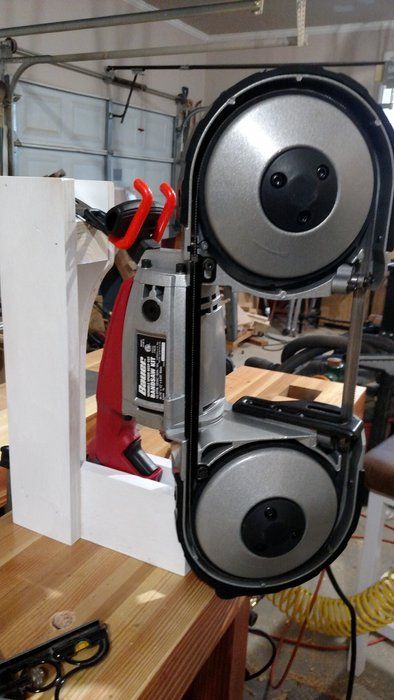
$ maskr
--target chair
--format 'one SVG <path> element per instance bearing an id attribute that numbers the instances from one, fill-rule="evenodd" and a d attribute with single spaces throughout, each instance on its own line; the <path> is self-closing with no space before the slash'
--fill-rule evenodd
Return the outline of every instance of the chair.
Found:
<path id="1" fill-rule="evenodd" d="M 387 505 L 394 507 L 394 435 L 372 449 L 366 454 L 364 463 L 365 473 L 365 482 L 370 492 L 368 500 L 368 505 L 365 532 L 357 579 L 357 593 L 374 583 L 381 569 L 380 563 L 381 543 L 383 534 L 385 509 Z M 356 675 L 360 675 L 364 670 L 366 662 L 369 634 L 357 636 L 357 648 Z M 384 636 L 394 642 L 394 623 L 378 631 Z"/>

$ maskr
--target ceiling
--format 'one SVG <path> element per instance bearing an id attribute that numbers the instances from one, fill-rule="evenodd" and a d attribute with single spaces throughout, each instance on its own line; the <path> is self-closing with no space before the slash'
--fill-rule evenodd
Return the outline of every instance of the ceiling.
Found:
<path id="1" fill-rule="evenodd" d="M 209 35 L 274 30 L 296 28 L 296 0 L 265 0 L 262 17 L 247 11 L 236 11 L 228 13 L 215 14 L 204 16 L 192 17 L 182 21 Z M 307 0 L 306 13 L 306 27 L 321 26 L 394 20 L 394 0 Z M 193 5 L 213 4 L 219 0 L 150 0 L 150 5 L 162 9 L 178 8 Z"/>

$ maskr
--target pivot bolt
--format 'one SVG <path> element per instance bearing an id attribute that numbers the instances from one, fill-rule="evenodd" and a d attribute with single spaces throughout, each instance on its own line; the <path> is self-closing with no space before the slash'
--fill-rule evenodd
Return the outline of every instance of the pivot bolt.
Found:
<path id="1" fill-rule="evenodd" d="M 203 263 L 203 273 L 204 279 L 208 281 L 212 281 L 215 275 L 215 264 L 214 260 L 210 258 L 206 258 Z"/>
<path id="2" fill-rule="evenodd" d="M 282 188 L 287 182 L 287 178 L 285 174 L 281 172 L 275 172 L 271 177 L 270 181 L 272 186 L 277 189 Z"/>

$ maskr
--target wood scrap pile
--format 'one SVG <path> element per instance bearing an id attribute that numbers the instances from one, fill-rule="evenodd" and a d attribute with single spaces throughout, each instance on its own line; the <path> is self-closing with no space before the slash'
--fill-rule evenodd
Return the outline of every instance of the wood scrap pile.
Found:
<path id="1" fill-rule="evenodd" d="M 259 298 L 249 293 L 238 293 L 237 315 L 238 319 L 238 335 L 235 341 L 227 343 L 227 348 L 230 352 L 241 344 L 246 341 L 259 345 L 260 347 L 264 347 L 269 343 L 263 336 L 270 328 L 268 317 L 259 313 Z"/>

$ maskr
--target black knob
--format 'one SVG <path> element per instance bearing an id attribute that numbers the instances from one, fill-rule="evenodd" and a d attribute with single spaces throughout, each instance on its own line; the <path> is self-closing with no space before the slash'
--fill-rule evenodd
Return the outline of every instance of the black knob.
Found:
<path id="1" fill-rule="evenodd" d="M 294 549 L 301 540 L 305 531 L 306 523 L 304 514 L 300 506 L 292 500 L 278 497 L 262 500 L 251 508 L 244 518 L 241 525 L 241 537 L 246 547 L 256 555 L 264 557 L 277 557 L 287 553 Z"/>
<path id="2" fill-rule="evenodd" d="M 160 316 L 161 312 L 161 308 L 157 301 L 153 299 L 149 299 L 144 302 L 142 306 L 142 310 L 143 314 L 148 321 L 152 322 L 157 321 Z"/>
<path id="3" fill-rule="evenodd" d="M 287 150 L 279 154 L 268 166 L 262 175 L 260 187 L 261 204 L 264 211 L 269 220 L 278 228 L 282 230 L 295 233 L 308 231 L 317 226 L 325 220 L 333 210 L 338 190 L 338 184 L 334 166 L 325 154 L 317 149 L 305 146 L 299 146 Z"/>

